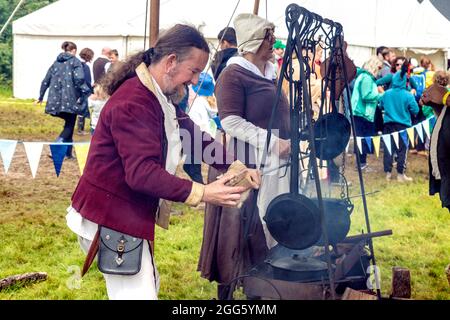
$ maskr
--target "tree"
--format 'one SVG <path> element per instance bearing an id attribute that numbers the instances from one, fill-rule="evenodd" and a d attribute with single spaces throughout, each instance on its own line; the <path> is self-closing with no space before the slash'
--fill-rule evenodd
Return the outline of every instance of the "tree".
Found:
<path id="1" fill-rule="evenodd" d="M 0 85 L 5 85 L 10 86 L 12 81 L 12 48 L 13 44 L 12 33 L 12 22 L 7 28 L 0 37 Z M 52 3 L 58 0 L 33 0 L 31 1 L 25 1 L 15 15 L 13 21 L 28 14 Z M 0 0 L 0 29 L 2 28 L 17 5 L 20 0 Z"/>

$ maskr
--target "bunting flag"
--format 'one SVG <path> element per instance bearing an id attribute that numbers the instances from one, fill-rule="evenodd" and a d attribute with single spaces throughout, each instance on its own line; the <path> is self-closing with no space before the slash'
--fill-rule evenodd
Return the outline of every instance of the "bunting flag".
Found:
<path id="1" fill-rule="evenodd" d="M 407 146 L 409 145 L 408 140 L 408 135 L 406 131 L 407 130 L 403 130 L 399 132 L 399 134 L 403 141 L 406 147 Z"/>
<path id="2" fill-rule="evenodd" d="M 37 142 L 24 142 L 24 146 L 28 160 L 32 174 L 32 177 L 35 178 L 39 164 L 42 151 L 43 147 L 43 143 Z"/>
<path id="3" fill-rule="evenodd" d="M 369 149 L 369 153 L 372 153 L 372 137 L 364 137 L 365 140 Z"/>
<path id="4" fill-rule="evenodd" d="M 380 141 L 381 136 L 374 136 L 373 139 L 373 144 L 375 152 L 377 158 L 379 157 Z"/>
<path id="5" fill-rule="evenodd" d="M 414 126 L 414 127 L 416 130 L 418 134 L 418 136 L 420 140 L 422 143 L 426 141 L 424 141 L 423 130 L 422 123 L 420 123 Z"/>
<path id="6" fill-rule="evenodd" d="M 392 136 L 397 149 L 399 149 L 399 133 L 397 132 L 393 132 L 395 133 L 391 133 Z"/>
<path id="7" fill-rule="evenodd" d="M 435 117 L 430 117 L 432 118 L 429 118 L 430 127 L 431 131 L 432 131 L 436 122 L 437 121 Z"/>
<path id="8" fill-rule="evenodd" d="M 424 130 L 426 135 L 427 135 L 428 139 L 430 139 L 430 124 L 428 119 L 424 121 L 423 120 L 422 125 Z"/>
<path id="9" fill-rule="evenodd" d="M 0 159 L 2 159 L 5 172 L 7 174 L 18 143 L 23 143 L 33 178 L 35 178 L 38 169 L 43 148 L 43 145 L 49 145 L 51 152 L 55 171 L 58 177 L 60 173 L 65 156 L 69 146 L 73 146 L 76 152 L 79 169 L 81 174 L 83 174 L 87 159 L 90 143 L 86 142 L 61 143 L 43 142 L 25 142 L 13 140 L 0 139 Z M 360 137 L 356 137 L 356 143 L 360 153 L 363 153 L 363 138 L 367 145 L 369 153 L 375 152 L 376 156 L 379 157 L 381 140 L 384 142 L 384 151 L 392 155 L 394 151 L 394 145 L 399 148 L 400 136 L 405 145 L 409 145 L 409 139 L 414 147 L 415 142 L 414 139 L 414 129 L 418 134 L 419 138 L 423 143 L 425 137 L 430 138 L 432 128 L 436 122 L 436 118 L 433 116 L 411 127 L 404 130 L 378 136 Z M 392 145 L 391 137 L 395 141 Z"/>
<path id="10" fill-rule="evenodd" d="M 387 134 L 383 135 L 382 136 L 384 142 L 385 150 L 387 150 L 390 155 L 392 154 L 391 147 L 391 135 Z"/>
<path id="11" fill-rule="evenodd" d="M 55 169 L 58 178 L 60 173 L 63 162 L 68 148 L 68 144 L 50 144 L 50 148 Z"/>
<path id="12" fill-rule="evenodd" d="M 412 127 L 406 129 L 407 133 L 408 136 L 411 142 L 412 147 L 414 148 L 415 144 L 414 133 L 414 128 Z"/>
<path id="13" fill-rule="evenodd" d="M 5 172 L 5 175 L 8 171 L 16 148 L 17 142 L 18 141 L 12 140 L 0 140 L 0 156 L 1 156 Z"/>
<path id="14" fill-rule="evenodd" d="M 84 144 L 79 144 L 75 145 L 75 149 L 76 155 L 77 158 L 80 171 L 80 174 L 83 174 L 83 172 L 86 162 L 90 144 L 86 144 L 88 143 Z"/>
<path id="15" fill-rule="evenodd" d="M 360 137 L 356 137 L 357 141 L 357 145 L 360 152 L 362 155 L 363 150 L 362 152 L 362 138 Z"/>

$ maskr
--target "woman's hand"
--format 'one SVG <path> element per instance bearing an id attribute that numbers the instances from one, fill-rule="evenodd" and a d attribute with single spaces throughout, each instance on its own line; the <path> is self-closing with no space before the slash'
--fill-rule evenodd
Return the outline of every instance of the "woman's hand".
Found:
<path id="1" fill-rule="evenodd" d="M 441 106 L 442 108 L 443 103 L 442 99 L 447 92 L 447 88 L 443 86 L 436 84 L 434 84 L 425 90 L 422 96 L 419 101 L 420 106 L 427 105 L 432 107 L 435 109 L 440 109 Z"/>
<path id="2" fill-rule="evenodd" d="M 261 174 L 259 170 L 255 169 L 247 169 L 248 175 L 249 179 L 250 177 L 250 182 L 252 186 L 253 189 L 259 189 L 259 187 L 261 183 Z"/>
<path id="3" fill-rule="evenodd" d="M 278 138 L 275 147 L 275 151 L 280 157 L 281 158 L 285 159 L 289 158 L 291 151 L 291 145 L 289 140 L 279 139 Z"/>
<path id="4" fill-rule="evenodd" d="M 33 104 L 36 105 L 42 105 L 42 102 L 44 101 L 40 100 L 35 100 Z"/>

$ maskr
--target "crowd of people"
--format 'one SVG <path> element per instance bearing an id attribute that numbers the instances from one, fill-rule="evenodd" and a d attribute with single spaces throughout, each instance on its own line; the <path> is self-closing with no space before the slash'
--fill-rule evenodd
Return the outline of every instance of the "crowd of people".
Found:
<path id="1" fill-rule="evenodd" d="M 275 25 L 269 21 L 253 14 L 239 14 L 234 21 L 234 27 L 225 27 L 218 35 L 220 50 L 214 54 L 210 72 L 204 72 L 210 53 L 209 45 L 197 29 L 184 25 L 177 25 L 163 32 L 152 48 L 134 55 L 119 63 L 117 51 L 105 48 L 93 64 L 93 80 L 88 66 L 95 54 L 88 47 L 80 51 L 80 59 L 75 57 L 77 50 L 75 43 L 64 42 L 63 51 L 49 70 L 42 84 L 39 102 L 43 100 L 45 91 L 50 88 L 45 112 L 65 120 L 64 129 L 56 141 L 71 142 L 77 115 L 85 118 L 90 105 L 93 136 L 84 172 L 72 197 L 66 218 L 68 226 L 78 237 L 80 245 L 87 255 L 84 273 L 101 248 L 110 238 L 119 239 L 117 265 L 99 258 L 98 263 L 106 281 L 107 292 L 110 299 L 158 299 L 159 277 L 154 259 L 153 244 L 156 224 L 167 227 L 170 211 L 170 200 L 196 206 L 202 201 L 206 203 L 204 233 L 198 268 L 204 278 L 218 283 L 218 298 L 230 298 L 230 282 L 250 266 L 262 260 L 276 243 L 268 231 L 263 218 L 269 202 L 277 196 L 289 191 L 289 174 L 281 167 L 289 161 L 291 146 L 289 139 L 290 113 L 288 100 L 285 94 L 281 94 L 268 156 L 276 160 L 272 174 L 263 176 L 257 171 L 266 143 L 267 131 L 277 90 L 277 80 L 283 59 L 285 45 L 275 37 Z M 429 142 L 433 193 L 440 193 L 444 206 L 450 207 L 449 179 L 446 165 L 449 147 L 448 121 L 448 73 L 434 72 L 426 58 L 420 60 L 423 70 L 411 67 L 413 61 L 396 55 L 390 48 L 379 48 L 378 52 L 359 68 L 352 84 L 351 102 L 357 136 L 364 137 L 402 130 L 430 115 L 430 111 L 437 116 L 436 131 Z M 395 161 L 399 181 L 412 181 L 405 173 L 408 145 L 400 141 L 399 147 L 384 153 L 384 169 L 387 179 L 391 179 Z M 126 241 L 141 249 L 139 256 L 127 260 Z M 372 152 L 365 145 L 360 156 L 362 169 L 368 172 L 367 155 Z M 175 175 L 184 155 L 185 172 L 191 176 L 191 181 Z M 201 173 L 201 162 L 210 164 L 206 184 Z M 247 185 L 235 185 L 233 181 L 244 173 Z M 123 273 L 119 267 L 125 261 L 133 272 Z M 309 63 L 320 65 L 320 58 Z M 247 228 L 243 228 L 244 216 Z"/>
<path id="2" fill-rule="evenodd" d="M 77 132 L 80 136 L 86 134 L 85 129 L 85 118 L 91 118 L 90 129 L 92 135 L 94 131 L 102 108 L 106 102 L 107 96 L 99 83 L 107 74 L 112 72 L 116 66 L 120 64 L 118 51 L 107 47 L 103 48 L 99 57 L 94 60 L 94 51 L 89 48 L 83 48 L 79 53 L 79 59 L 77 56 L 77 45 L 70 41 L 65 41 L 61 47 L 63 52 L 58 55 L 56 60 L 50 67 L 46 75 L 41 84 L 39 96 L 37 103 L 42 104 L 46 92 L 48 89 L 48 94 L 45 113 L 64 119 L 64 125 L 63 130 L 54 142 L 73 143 L 73 136 L 78 118 Z M 69 146 L 66 155 L 66 159 L 74 159 L 72 152 L 72 146 Z M 92 62 L 92 71 L 90 66 Z"/>
<path id="3" fill-rule="evenodd" d="M 354 116 L 356 135 L 362 138 L 402 131 L 433 116 L 433 109 L 429 106 L 418 103 L 425 89 L 436 83 L 444 87 L 448 86 L 450 77 L 449 73 L 443 70 L 435 71 L 430 59 L 426 57 L 421 57 L 419 65 L 416 59 L 411 59 L 401 56 L 397 56 L 394 50 L 386 47 L 378 47 L 377 55 L 369 59 L 358 71 L 358 75 L 352 86 L 352 95 L 351 99 Z M 391 141 L 391 151 L 384 150 L 383 161 L 384 172 L 388 181 L 392 179 L 393 164 L 396 163 L 397 181 L 408 182 L 414 180 L 405 174 L 406 168 L 408 151 L 421 155 L 428 156 L 429 139 L 425 137 L 423 142 L 416 132 L 413 144 L 399 139 L 398 143 Z M 367 154 L 373 153 L 373 148 L 364 143 L 361 152 L 361 169 L 367 172 L 372 170 L 367 163 Z"/>

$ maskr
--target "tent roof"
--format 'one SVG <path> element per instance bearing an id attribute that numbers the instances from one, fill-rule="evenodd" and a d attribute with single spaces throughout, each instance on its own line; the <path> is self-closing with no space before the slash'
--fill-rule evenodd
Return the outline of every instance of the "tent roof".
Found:
<path id="1" fill-rule="evenodd" d="M 421 4 L 416 0 L 373 0 L 369 1 L 351 0 L 336 1 L 326 0 L 297 0 L 296 3 L 327 18 L 340 22 L 343 26 L 346 39 L 349 44 L 373 47 L 384 45 L 389 47 L 420 48 L 447 48 L 450 44 L 450 22 L 436 10 L 429 0 L 425 0 Z M 13 27 L 13 34 L 22 34 L 58 36 L 144 36 L 146 0 L 60 0 L 15 21 Z M 223 0 L 161 0 L 160 17 L 160 28 L 166 28 L 178 22 L 186 22 L 199 26 L 206 37 L 215 39 L 219 31 L 226 26 L 234 10 L 237 1 Z M 266 17 L 277 25 L 276 34 L 284 39 L 287 35 L 284 19 L 285 8 L 294 0 L 267 0 L 268 8 L 265 8 L 265 2 L 261 1 L 259 15 Z M 241 0 L 235 15 L 242 12 L 252 12 L 254 0 Z"/>

